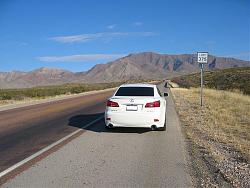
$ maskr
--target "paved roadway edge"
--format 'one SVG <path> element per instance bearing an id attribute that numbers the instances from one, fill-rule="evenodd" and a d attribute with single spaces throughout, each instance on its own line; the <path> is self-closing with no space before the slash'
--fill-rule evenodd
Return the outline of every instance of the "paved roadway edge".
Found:
<path id="1" fill-rule="evenodd" d="M 176 87 L 170 87 L 168 91 L 169 94 L 173 101 L 174 106 L 174 110 L 175 110 L 178 117 L 178 121 L 181 134 L 183 139 L 184 145 L 183 144 L 184 148 L 183 147 L 184 151 L 185 149 L 184 154 L 185 152 L 184 157 L 187 163 L 186 169 L 186 173 L 189 174 L 191 185 L 192 183 L 192 187 L 195 187 L 197 181 L 194 175 L 196 173 L 193 167 L 192 160 L 192 156 L 190 154 L 189 142 L 186 136 L 182 126 L 182 122 L 181 122 L 179 114 L 176 107 L 174 96 L 172 92 L 172 89 L 180 87 L 178 86 Z"/>
<path id="2" fill-rule="evenodd" d="M 86 128 L 96 123 L 102 119 L 103 117 L 104 116 L 100 116 L 100 117 L 89 123 L 80 129 L 79 129 L 68 135 L 55 142 L 48 146 L 25 159 L 19 162 L 5 170 L 1 172 L 0 173 L 0 178 L 1 178 L 7 175 L 18 168 L 32 160 L 46 152 L 50 150 L 56 146 L 69 139 L 81 131 L 82 131 L 82 128 Z"/>

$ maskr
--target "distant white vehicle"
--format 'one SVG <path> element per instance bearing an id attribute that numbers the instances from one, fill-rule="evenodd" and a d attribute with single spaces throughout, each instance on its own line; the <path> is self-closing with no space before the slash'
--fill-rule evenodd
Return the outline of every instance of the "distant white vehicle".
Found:
<path id="1" fill-rule="evenodd" d="M 153 130 L 166 130 L 165 120 L 166 112 L 166 103 L 165 96 L 169 96 L 166 92 L 163 97 L 156 85 L 148 84 L 124 84 L 119 87 L 111 98 L 108 99 L 105 112 L 105 123 L 107 128 L 118 127 L 135 127 L 150 128 Z"/>

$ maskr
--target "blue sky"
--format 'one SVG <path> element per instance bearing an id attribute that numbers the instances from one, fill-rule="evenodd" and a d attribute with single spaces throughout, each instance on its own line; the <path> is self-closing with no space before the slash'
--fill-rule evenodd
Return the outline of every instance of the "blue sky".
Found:
<path id="1" fill-rule="evenodd" d="M 148 0 L 78 0 L 0 0 L 0 71 L 22 70 L 27 71 L 41 67 L 54 67 L 66 69 L 77 72 L 87 70 L 97 63 L 104 63 L 128 54 L 149 51 L 171 54 L 194 53 L 198 51 L 207 51 L 211 54 L 219 56 L 225 56 L 248 60 L 250 55 L 250 0 Z"/>

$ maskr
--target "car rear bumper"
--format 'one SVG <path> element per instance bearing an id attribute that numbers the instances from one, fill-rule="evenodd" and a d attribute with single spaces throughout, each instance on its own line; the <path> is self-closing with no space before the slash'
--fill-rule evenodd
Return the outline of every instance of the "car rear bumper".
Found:
<path id="1" fill-rule="evenodd" d="M 155 125 L 157 128 L 164 127 L 165 121 L 165 114 L 163 115 L 162 116 L 160 112 L 148 113 L 138 113 L 130 112 L 132 113 L 114 112 L 106 111 L 105 114 L 105 122 L 106 126 L 112 125 L 114 127 L 136 127 L 147 128 L 151 128 L 152 125 Z"/>

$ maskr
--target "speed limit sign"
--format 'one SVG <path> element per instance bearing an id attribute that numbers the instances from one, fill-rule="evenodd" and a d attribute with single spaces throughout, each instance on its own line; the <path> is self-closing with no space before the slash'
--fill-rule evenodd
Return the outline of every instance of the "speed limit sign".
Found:
<path id="1" fill-rule="evenodd" d="M 207 63 L 208 61 L 208 52 L 197 52 L 197 59 L 198 57 L 197 62 L 200 63 Z"/>

